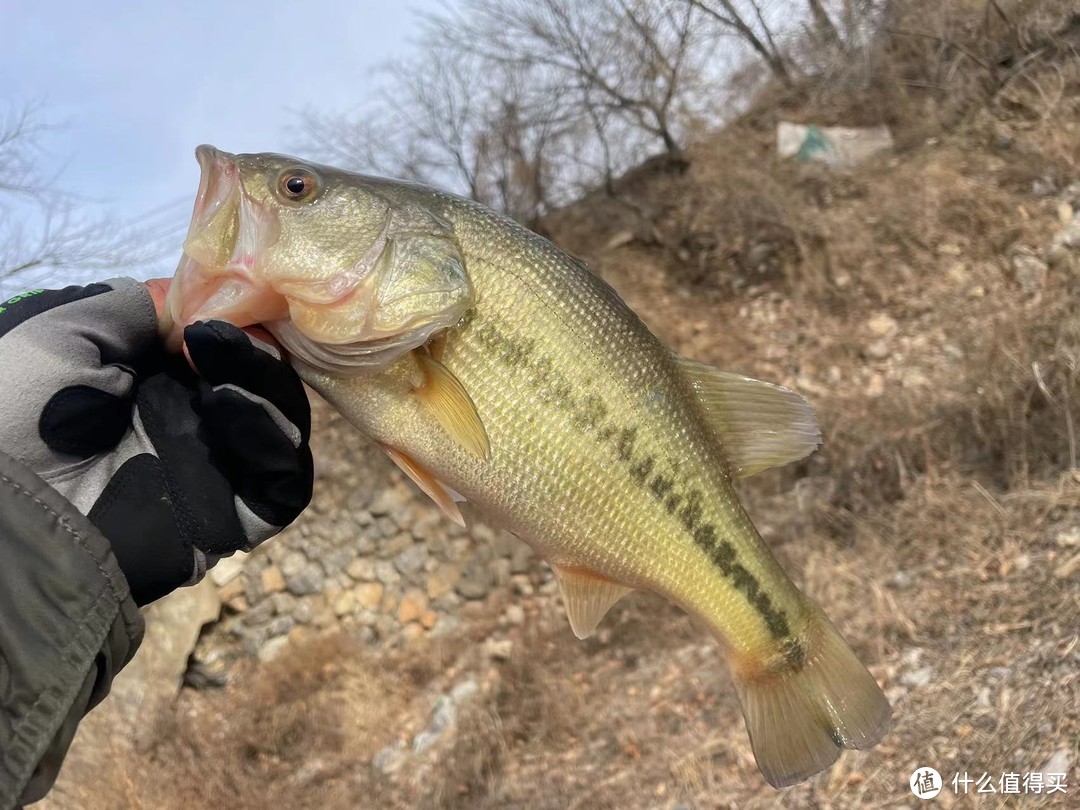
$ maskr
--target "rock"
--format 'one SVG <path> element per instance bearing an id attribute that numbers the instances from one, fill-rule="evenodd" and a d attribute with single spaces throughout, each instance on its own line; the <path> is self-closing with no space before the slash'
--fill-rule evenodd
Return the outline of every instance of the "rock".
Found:
<path id="1" fill-rule="evenodd" d="M 296 600 L 291 615 L 295 622 L 302 625 L 309 623 L 313 620 L 317 612 L 317 600 L 308 598 L 309 599 Z"/>
<path id="2" fill-rule="evenodd" d="M 898 590 L 904 590 L 911 587 L 915 583 L 915 579 L 910 573 L 903 571 L 899 571 L 890 578 L 887 583 L 889 586 Z"/>
<path id="3" fill-rule="evenodd" d="M 427 559 L 428 554 L 426 548 L 421 544 L 412 544 L 397 555 L 394 560 L 394 564 L 397 569 L 402 575 L 407 576 L 415 575 L 422 570 Z"/>
<path id="4" fill-rule="evenodd" d="M 481 599 L 487 596 L 492 584 L 492 571 L 489 563 L 483 562 L 475 556 L 467 562 L 460 579 L 456 585 L 456 591 L 467 599 Z"/>
<path id="5" fill-rule="evenodd" d="M 911 688 L 921 688 L 926 686 L 931 682 L 933 675 L 933 670 L 931 666 L 926 666 L 914 671 L 905 673 L 901 676 L 900 681 L 902 684 Z"/>
<path id="6" fill-rule="evenodd" d="M 394 511 L 402 504 L 402 494 L 396 486 L 388 486 L 376 495 L 375 499 L 369 504 L 368 511 L 376 518 L 391 514 Z"/>
<path id="7" fill-rule="evenodd" d="M 273 607 L 274 611 L 277 615 L 290 615 L 294 610 L 298 601 L 296 597 L 286 592 L 283 592 L 272 595 L 269 600 Z"/>
<path id="8" fill-rule="evenodd" d="M 509 660 L 512 655 L 514 644 L 513 639 L 497 639 L 493 637 L 489 637 L 485 642 L 483 648 L 485 655 L 495 660 Z"/>
<path id="9" fill-rule="evenodd" d="M 372 767 L 381 774 L 391 774 L 399 770 L 409 760 L 404 741 L 399 741 L 397 744 L 385 747 L 376 754 L 372 761 Z"/>
<path id="10" fill-rule="evenodd" d="M 317 563 L 308 563 L 298 572 L 286 578 L 287 587 L 290 593 L 299 596 L 317 593 L 322 590 L 325 576 L 321 566 Z"/>
<path id="11" fill-rule="evenodd" d="M 249 610 L 243 617 L 243 623 L 248 627 L 262 624 L 272 619 L 275 613 L 273 604 L 271 600 L 263 600 L 252 606 Z"/>
<path id="12" fill-rule="evenodd" d="M 1080 525 L 1058 533 L 1055 540 L 1056 544 L 1060 547 L 1065 548 L 1070 548 L 1080 546 Z"/>
<path id="13" fill-rule="evenodd" d="M 1049 774 L 1069 774 L 1072 760 L 1072 754 L 1068 748 L 1060 748 L 1053 754 L 1048 759 L 1039 769 L 1043 775 L 1043 779 L 1044 785 L 1050 781 Z"/>
<path id="14" fill-rule="evenodd" d="M 1050 197 L 1055 195 L 1058 190 L 1056 183 L 1052 177 L 1048 176 L 1041 177 L 1043 178 L 1038 178 L 1032 182 L 1032 195 L 1038 197 Z"/>
<path id="15" fill-rule="evenodd" d="M 285 556 L 281 564 L 281 572 L 286 580 L 290 577 L 300 573 L 307 565 L 307 559 L 303 553 L 297 550 L 294 550 Z"/>
<path id="16" fill-rule="evenodd" d="M 245 597 L 245 583 L 242 577 L 236 577 L 223 586 L 219 586 L 218 593 L 218 597 L 223 604 L 235 611 L 240 612 L 238 605 L 243 602 L 243 609 L 247 609 L 248 603 Z"/>
<path id="17" fill-rule="evenodd" d="M 336 616 L 340 618 L 352 613 L 356 605 L 356 595 L 354 591 L 342 591 L 333 602 L 333 609 Z"/>
<path id="18" fill-rule="evenodd" d="M 874 373 L 870 378 L 866 386 L 865 392 L 868 397 L 879 397 L 883 395 L 885 391 L 885 376 L 879 373 Z"/>
<path id="19" fill-rule="evenodd" d="M 209 575 L 217 586 L 222 587 L 233 581 L 241 574 L 250 554 L 238 551 L 231 556 L 220 560 L 210 571 Z"/>
<path id="20" fill-rule="evenodd" d="M 258 658 L 260 662 L 267 663 L 273 660 L 279 656 L 289 642 L 287 637 L 283 635 L 271 639 L 261 646 L 258 652 Z"/>
<path id="21" fill-rule="evenodd" d="M 450 563 L 443 563 L 428 577 L 427 586 L 427 594 L 430 599 L 435 599 L 449 592 L 456 586 L 461 576 L 461 571 L 457 566 Z"/>
<path id="22" fill-rule="evenodd" d="M 867 323 L 870 332 L 877 337 L 882 338 L 890 338 L 896 334 L 899 328 L 897 321 L 886 313 L 876 313 Z"/>
<path id="23" fill-rule="evenodd" d="M 228 683 L 228 660 L 222 656 L 218 656 L 211 660 L 198 660 L 193 654 L 189 661 L 183 680 L 184 686 L 190 688 L 198 690 L 224 688 Z"/>
<path id="24" fill-rule="evenodd" d="M 339 572 L 344 570 L 352 558 L 352 551 L 349 549 L 338 549 L 327 554 L 321 557 L 319 561 L 323 568 L 326 575 L 331 576 Z"/>
<path id="25" fill-rule="evenodd" d="M 278 593 L 285 590 L 286 585 L 284 576 L 278 567 L 273 565 L 263 569 L 260 575 L 260 581 L 264 594 L 271 594 Z"/>
<path id="26" fill-rule="evenodd" d="M 385 560 L 381 560 L 375 564 L 375 575 L 378 580 L 385 585 L 396 585 L 401 581 L 401 577 L 392 563 Z"/>
<path id="27" fill-rule="evenodd" d="M 406 591 L 403 597 L 398 610 L 398 619 L 403 624 L 419 620 L 428 608 L 428 599 L 424 592 L 414 588 Z"/>
<path id="28" fill-rule="evenodd" d="M 1012 253 L 1010 260 L 1013 276 L 1020 288 L 1026 293 L 1031 294 L 1042 288 L 1046 283 L 1048 271 L 1048 266 L 1032 249 L 1025 247 L 1018 247 Z"/>
<path id="29" fill-rule="evenodd" d="M 510 557 L 511 571 L 514 575 L 524 573 L 528 571 L 532 564 L 534 556 L 532 549 L 524 542 L 518 541 Z"/>
<path id="30" fill-rule="evenodd" d="M 433 510 L 427 510 L 416 522 L 411 528 L 411 533 L 416 540 L 425 541 L 431 541 L 439 532 L 442 519 L 441 515 Z"/>
<path id="31" fill-rule="evenodd" d="M 924 654 L 923 648 L 917 647 L 911 647 L 904 650 L 901 654 L 901 662 L 905 667 L 912 668 L 918 667 Z"/>
<path id="32" fill-rule="evenodd" d="M 525 617 L 523 608 L 520 605 L 512 604 L 507 607 L 505 614 L 508 623 L 512 625 L 520 625 L 524 623 Z"/>
<path id="33" fill-rule="evenodd" d="M 439 699 L 431 720 L 426 728 L 415 736 L 413 743 L 413 754 L 421 754 L 433 745 L 450 729 L 455 725 L 457 716 L 454 701 L 444 696 Z"/>
<path id="34" fill-rule="evenodd" d="M 470 679 L 455 686 L 451 691 L 450 696 L 456 703 L 460 704 L 470 699 L 479 692 L 479 686 L 475 680 Z"/>
<path id="35" fill-rule="evenodd" d="M 347 565 L 346 572 L 351 578 L 358 581 L 370 581 L 375 579 L 375 571 L 374 562 L 368 559 L 361 558 L 357 558 Z"/>
<path id="36" fill-rule="evenodd" d="M 271 637 L 285 635 L 291 630 L 295 623 L 294 619 L 290 616 L 279 616 L 270 621 L 267 627 L 267 635 Z"/>
<path id="37" fill-rule="evenodd" d="M 888 358 L 891 353 L 891 348 L 888 342 L 883 339 L 879 339 L 866 346 L 865 351 L 866 356 L 871 359 L 880 361 Z"/>
<path id="38" fill-rule="evenodd" d="M 369 555 L 374 551 L 376 530 L 372 527 L 368 527 L 360 532 L 356 537 L 352 547 L 355 554 L 362 555 Z"/>
<path id="39" fill-rule="evenodd" d="M 420 623 L 423 628 L 429 630 L 433 629 L 438 622 L 439 616 L 434 610 L 428 609 L 420 618 Z"/>
<path id="40" fill-rule="evenodd" d="M 354 590 L 355 594 L 356 602 L 363 608 L 367 610 L 376 610 L 381 603 L 384 591 L 384 586 L 380 583 L 374 582 L 360 585 Z"/>
<path id="41" fill-rule="evenodd" d="M 403 532 L 399 532 L 392 537 L 381 542 L 378 550 L 380 556 L 386 558 L 392 558 L 413 545 L 413 539 L 411 535 Z"/>

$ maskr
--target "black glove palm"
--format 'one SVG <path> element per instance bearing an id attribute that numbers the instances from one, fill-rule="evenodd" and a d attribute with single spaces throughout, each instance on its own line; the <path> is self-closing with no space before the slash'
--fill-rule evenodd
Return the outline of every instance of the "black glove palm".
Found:
<path id="1" fill-rule="evenodd" d="M 34 293 L 3 305 L 0 315 L 0 449 L 23 461 L 89 517 L 111 543 L 137 602 L 142 605 L 202 576 L 217 559 L 240 549 L 249 550 L 293 521 L 310 500 L 313 474 L 309 447 L 310 413 L 302 384 L 292 369 L 239 329 L 220 322 L 192 325 L 184 337 L 197 376 L 182 357 L 166 355 L 158 338 L 153 304 L 143 285 L 124 279 L 107 283 Z"/>

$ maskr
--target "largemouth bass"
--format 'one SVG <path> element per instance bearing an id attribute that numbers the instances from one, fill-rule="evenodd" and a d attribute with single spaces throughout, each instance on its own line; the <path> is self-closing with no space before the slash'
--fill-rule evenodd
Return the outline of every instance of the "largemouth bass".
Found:
<path id="1" fill-rule="evenodd" d="M 778 787 L 799 782 L 831 765 L 842 748 L 870 748 L 889 727 L 890 708 L 877 684 L 818 606 L 798 590 L 770 553 L 736 496 L 731 480 L 804 457 L 819 445 L 819 431 L 808 404 L 788 389 L 680 358 L 659 341 L 606 283 L 550 242 L 474 202 L 418 185 L 367 177 L 274 154 L 233 155 L 200 146 L 202 181 L 183 257 L 170 292 L 165 330 L 171 334 L 196 319 L 223 318 L 241 326 L 262 322 L 286 348 L 303 379 L 384 450 L 453 520 L 464 523 L 458 504 L 463 499 L 531 545 L 556 573 L 573 630 L 580 638 L 590 634 L 612 604 L 631 589 L 649 590 L 672 600 L 711 628 L 726 651 L 757 763 L 767 781 Z"/>

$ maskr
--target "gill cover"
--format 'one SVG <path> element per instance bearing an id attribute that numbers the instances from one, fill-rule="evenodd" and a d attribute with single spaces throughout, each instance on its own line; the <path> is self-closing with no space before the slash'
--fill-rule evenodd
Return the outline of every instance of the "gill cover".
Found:
<path id="1" fill-rule="evenodd" d="M 457 323 L 474 302 L 474 293 L 449 223 L 418 207 L 373 197 L 373 202 L 385 207 L 384 222 L 377 236 L 356 266 L 339 277 L 340 286 L 329 296 L 325 285 L 307 285 L 298 280 L 271 282 L 288 300 L 289 318 L 267 324 L 268 328 L 292 355 L 317 368 L 337 374 L 359 373 L 384 365 L 429 341 L 435 334 Z"/>

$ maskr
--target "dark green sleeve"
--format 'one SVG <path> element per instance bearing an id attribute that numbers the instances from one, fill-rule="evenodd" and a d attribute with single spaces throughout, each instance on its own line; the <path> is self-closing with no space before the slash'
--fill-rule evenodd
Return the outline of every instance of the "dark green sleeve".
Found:
<path id="1" fill-rule="evenodd" d="M 60 495 L 22 465 L 0 451 L 0 810 L 39 800 L 52 787 L 81 717 L 107 695 L 114 675 L 129 661 L 141 641 L 144 624 L 106 539 Z"/>

